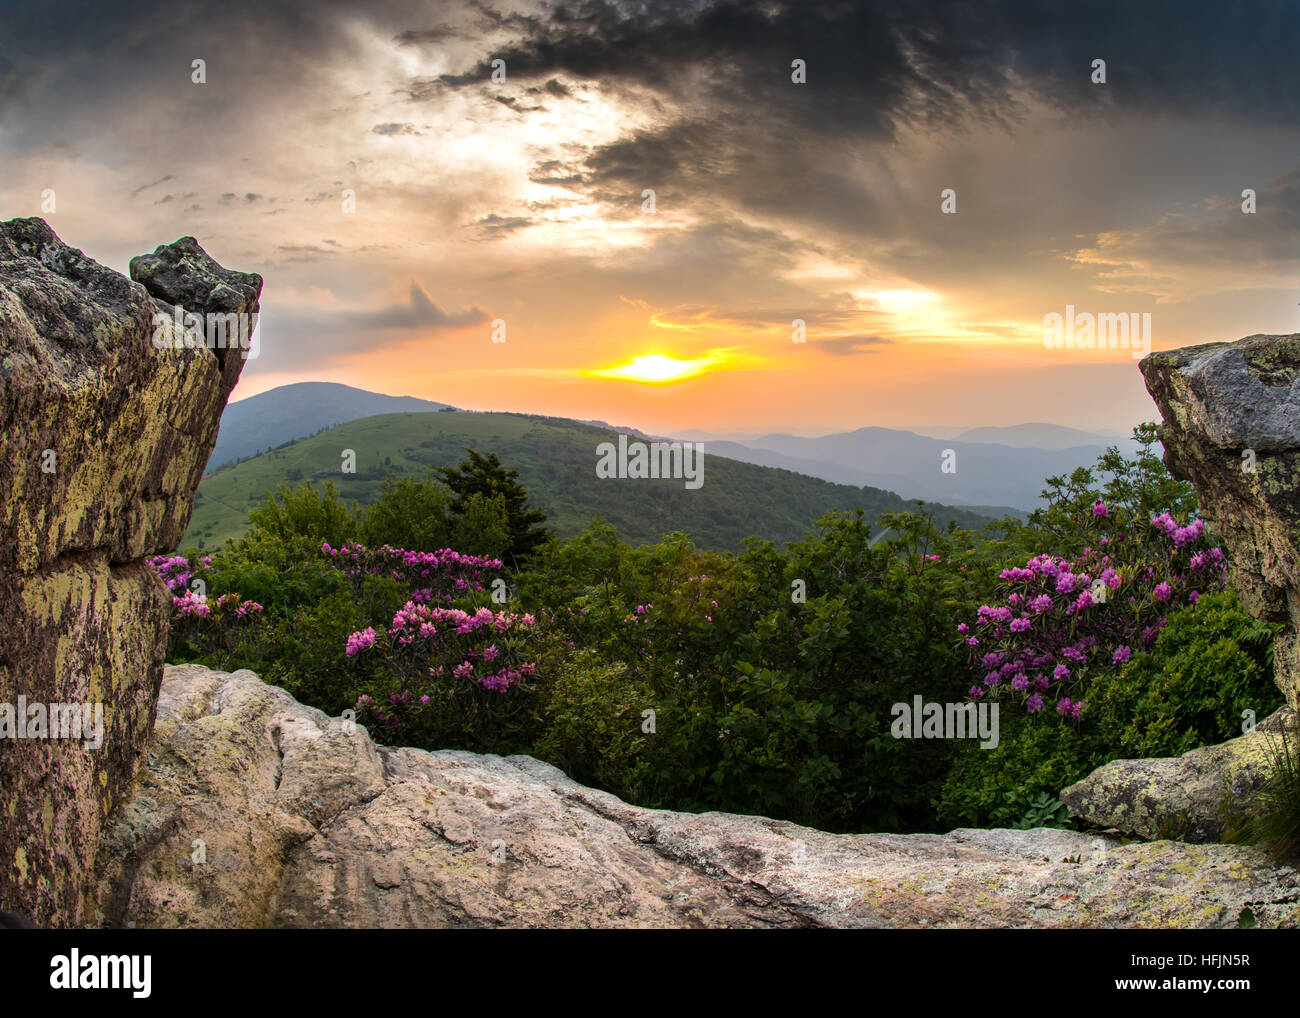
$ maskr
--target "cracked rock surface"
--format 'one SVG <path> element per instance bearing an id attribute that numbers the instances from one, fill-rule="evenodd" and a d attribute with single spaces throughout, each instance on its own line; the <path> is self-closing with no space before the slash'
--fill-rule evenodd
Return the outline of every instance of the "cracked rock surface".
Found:
<path id="1" fill-rule="evenodd" d="M 1247 906 L 1262 927 L 1300 926 L 1300 873 L 1245 847 L 1160 842 L 1133 844 L 1066 831 L 958 830 L 945 835 L 834 835 L 760 817 L 641 809 L 577 782 L 534 758 L 377 747 L 363 730 L 300 704 L 247 670 L 227 674 L 192 664 L 166 667 L 153 743 L 132 795 L 106 838 L 100 872 L 101 923 L 145 927 L 1108 927 L 1233 927 Z"/>

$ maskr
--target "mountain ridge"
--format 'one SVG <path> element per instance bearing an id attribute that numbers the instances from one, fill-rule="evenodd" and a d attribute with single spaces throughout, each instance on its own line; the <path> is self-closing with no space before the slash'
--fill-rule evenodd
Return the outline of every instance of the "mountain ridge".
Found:
<path id="1" fill-rule="evenodd" d="M 497 453 L 506 467 L 519 469 L 521 482 L 560 538 L 572 537 L 598 516 L 617 527 L 621 538 L 635 544 L 653 543 L 674 530 L 685 530 L 701 548 L 738 551 L 749 536 L 780 542 L 802 538 L 824 512 L 861 507 L 872 521 L 882 512 L 916 509 L 915 503 L 884 489 L 839 484 L 787 470 L 746 463 L 706 452 L 705 482 L 699 490 L 688 490 L 681 479 L 641 479 L 634 486 L 627 480 L 601 479 L 596 472 L 597 446 L 620 433 L 569 419 L 526 414 L 462 411 L 452 414 L 422 412 L 379 415 L 348 422 L 218 470 L 202 479 L 182 551 L 217 545 L 246 531 L 248 510 L 281 485 L 333 482 L 340 497 L 368 506 L 377 497 L 385 474 L 423 479 L 430 468 L 455 465 L 465 458 L 465 449 Z M 977 530 L 995 518 L 965 507 L 927 506 L 942 525 L 950 521 Z M 356 473 L 341 473 L 344 449 L 354 452 Z"/>

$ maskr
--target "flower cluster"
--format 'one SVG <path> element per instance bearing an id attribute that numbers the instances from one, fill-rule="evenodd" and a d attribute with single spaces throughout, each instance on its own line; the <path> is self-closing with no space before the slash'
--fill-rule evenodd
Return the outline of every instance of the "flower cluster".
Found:
<path id="1" fill-rule="evenodd" d="M 533 615 L 499 612 L 483 607 L 472 613 L 456 608 L 436 607 L 410 599 L 395 615 L 385 634 L 377 634 L 373 627 L 351 634 L 347 640 L 346 653 L 349 659 L 376 648 L 396 673 L 416 674 L 422 671 L 435 680 L 450 673 L 454 678 L 472 680 L 487 690 L 503 693 L 525 676 L 535 674 L 535 664 L 523 660 L 517 646 L 525 632 L 533 627 L 536 621 Z"/>
<path id="2" fill-rule="evenodd" d="M 202 556 L 196 560 L 197 566 L 186 556 L 172 555 L 157 555 L 147 560 L 150 566 L 173 594 L 181 594 L 189 589 L 188 585 L 196 572 L 211 570 L 211 556 Z"/>
<path id="3" fill-rule="evenodd" d="M 206 597 L 191 590 L 186 590 L 182 596 L 172 598 L 172 606 L 176 617 L 180 619 L 197 618 L 219 618 L 232 616 L 237 619 L 250 619 L 261 614 L 264 610 L 262 604 L 249 600 L 243 600 L 236 594 L 225 594 L 211 601 Z"/>
<path id="4" fill-rule="evenodd" d="M 388 576 L 411 587 L 411 600 L 427 602 L 437 597 L 449 603 L 456 597 L 482 592 L 489 573 L 500 570 L 503 564 L 499 559 L 469 555 L 447 548 L 429 552 L 412 551 L 384 545 L 377 548 L 369 548 L 355 541 L 349 541 L 339 548 L 333 548 L 327 542 L 322 544 L 321 551 L 332 559 L 338 567 L 357 584 L 367 575 Z"/>
<path id="5" fill-rule="evenodd" d="M 211 600 L 203 593 L 189 586 L 194 574 L 200 572 L 213 573 L 211 556 L 202 556 L 193 562 L 186 556 L 158 555 L 147 562 L 172 593 L 173 627 L 193 628 L 193 624 L 203 619 L 216 624 L 227 624 L 237 621 L 252 621 L 263 613 L 265 607 L 257 602 L 243 599 L 236 593 L 228 593 Z"/>
<path id="6" fill-rule="evenodd" d="M 969 690 L 972 698 L 997 695 L 1003 685 L 1022 695 L 1027 712 L 1037 713 L 1054 697 L 1059 715 L 1081 720 L 1087 702 L 1063 695 L 1067 685 L 1079 683 L 1094 664 L 1114 666 L 1128 661 L 1137 647 L 1150 647 L 1167 621 L 1168 612 L 1180 604 L 1194 604 L 1201 592 L 1223 588 L 1227 566 L 1221 548 L 1205 546 L 1205 526 L 1199 518 L 1182 527 L 1166 512 L 1151 519 L 1151 530 L 1134 536 L 1121 532 L 1101 537 L 1098 548 L 1088 548 L 1074 561 L 1043 553 L 1000 573 L 1004 585 L 999 603 L 980 606 L 974 625 L 963 623 L 957 627 L 983 680 Z M 1100 500 L 1093 507 L 1093 520 L 1109 520 L 1110 512 Z"/>
<path id="7" fill-rule="evenodd" d="M 348 638 L 345 650 L 346 656 L 350 658 L 374 645 L 376 641 L 376 633 L 372 626 L 352 634 Z"/>

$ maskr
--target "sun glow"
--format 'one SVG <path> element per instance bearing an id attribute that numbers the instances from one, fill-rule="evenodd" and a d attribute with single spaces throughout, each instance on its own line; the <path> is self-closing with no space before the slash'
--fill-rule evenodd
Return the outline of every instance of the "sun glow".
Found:
<path id="1" fill-rule="evenodd" d="M 892 290 L 878 290 L 867 292 L 863 296 L 881 310 L 893 314 L 904 313 L 933 305 L 941 300 L 940 295 L 932 291 L 912 289 L 896 289 Z"/>
<path id="2" fill-rule="evenodd" d="M 669 384 L 700 376 L 722 359 L 718 355 L 688 360 L 684 360 L 658 354 L 648 354 L 634 357 L 624 363 L 587 372 L 591 376 L 605 378 L 634 381 L 650 384 Z"/>

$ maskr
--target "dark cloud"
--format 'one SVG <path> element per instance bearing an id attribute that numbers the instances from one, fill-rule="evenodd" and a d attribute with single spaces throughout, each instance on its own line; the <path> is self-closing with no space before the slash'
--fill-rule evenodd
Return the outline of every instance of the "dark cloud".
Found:
<path id="1" fill-rule="evenodd" d="M 421 135 L 424 133 L 417 129 L 413 123 L 387 123 L 375 125 L 372 129 L 373 133 L 385 136 L 407 135 L 414 136 Z"/>
<path id="2" fill-rule="evenodd" d="M 534 183 L 557 186 L 571 186 L 581 183 L 584 179 L 576 167 L 554 159 L 542 161 L 533 166 L 529 173 L 529 180 Z"/>
<path id="3" fill-rule="evenodd" d="M 417 46 L 432 43 L 442 42 L 457 37 L 461 34 L 458 30 L 449 25 L 444 24 L 433 28 L 421 30 L 406 30 L 394 38 L 399 45 L 408 46 Z"/>
<path id="4" fill-rule="evenodd" d="M 501 233 L 510 233 L 534 224 L 531 219 L 521 217 L 502 217 L 495 214 L 489 214 L 479 219 L 476 224 L 486 232 L 490 234 Z"/>
<path id="5" fill-rule="evenodd" d="M 1071 110 L 1104 110 L 1109 86 L 1128 108 L 1151 112 L 1230 112 L 1263 122 L 1292 123 L 1300 106 L 1300 74 L 1293 53 L 1300 13 L 1290 0 L 1261 0 L 1245 11 L 1213 3 L 1136 4 L 1121 0 L 1084 4 L 1053 0 L 1005 0 L 976 4 L 926 0 L 777 0 L 759 5 L 748 2 L 628 4 L 614 0 L 584 0 L 555 7 L 549 17 L 500 18 L 520 36 L 512 45 L 495 48 L 467 72 L 442 76 L 453 87 L 489 79 L 492 59 L 504 59 L 510 78 L 549 78 L 558 73 L 603 84 L 616 80 L 682 97 L 692 81 L 705 80 L 704 91 L 729 107 L 745 105 L 760 115 L 796 119 L 810 128 L 887 134 L 900 118 L 923 117 L 939 126 L 971 115 L 996 119 L 1018 114 L 1020 89 Z M 1089 75 L 1094 58 L 1107 60 L 1108 86 L 1092 85 Z M 791 84 L 791 61 L 806 60 L 807 85 Z"/>
<path id="6" fill-rule="evenodd" d="M 473 66 L 435 78 L 414 79 L 407 88 L 413 98 L 428 100 L 444 91 L 489 83 L 494 59 L 505 60 L 509 82 L 568 92 L 558 78 L 582 81 L 655 114 L 653 125 L 593 149 L 561 179 L 565 186 L 579 186 L 613 218 L 639 215 L 641 189 L 655 188 L 658 200 L 701 207 L 719 200 L 750 213 L 781 216 L 844 234 L 896 236 L 914 228 L 894 193 L 860 174 L 863 151 L 884 150 L 904 128 L 956 136 L 998 131 L 1010 142 L 1017 125 L 1039 106 L 1080 123 L 1163 117 L 1230 118 L 1234 124 L 1293 125 L 1300 110 L 1300 66 L 1291 50 L 1300 28 L 1300 9 L 1288 0 L 1263 0 L 1247 14 L 1212 4 L 1067 3 L 1062 0 L 1013 0 L 976 4 L 913 0 L 774 0 L 768 3 L 625 3 L 612 0 L 584 0 L 555 7 L 545 16 L 495 18 L 479 4 L 481 15 L 515 35 L 507 46 L 493 40 Z M 956 243 L 971 248 L 995 242 L 1000 230 L 962 233 Z M 1091 83 L 1092 60 L 1107 61 L 1107 85 Z M 791 83 L 791 61 L 806 61 L 807 84 Z M 542 182 L 562 182 L 543 170 Z"/>
<path id="7" fill-rule="evenodd" d="M 301 367 L 304 350 L 310 350 L 315 365 L 327 364 L 338 358 L 357 354 L 376 353 L 393 344 L 416 337 L 432 339 L 445 332 L 487 322 L 493 316 L 476 304 L 453 314 L 430 296 L 417 282 L 411 282 L 407 301 L 367 310 L 347 309 L 329 311 L 296 309 L 272 318 L 264 305 L 263 347 L 256 366 L 262 371 L 294 370 Z M 286 261 L 315 261 L 326 252 L 310 246 L 284 248 L 290 256 Z"/>
<path id="8" fill-rule="evenodd" d="M 568 98 L 572 96 L 571 90 L 556 79 L 552 78 L 547 82 L 545 86 L 531 86 L 526 89 L 526 93 L 530 95 L 539 95 L 548 94 L 556 98 Z"/>
<path id="9" fill-rule="evenodd" d="M 409 302 L 373 311 L 352 311 L 340 313 L 339 327 L 381 330 L 393 329 L 402 330 L 438 331 L 458 328 L 487 321 L 490 317 L 484 309 L 475 306 L 454 314 L 447 311 L 436 301 L 432 299 L 418 283 L 412 282 L 409 293 Z"/>

